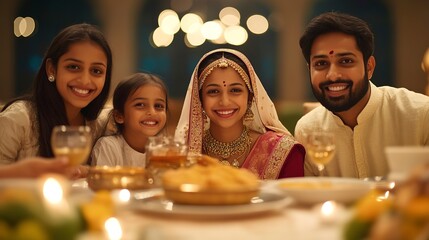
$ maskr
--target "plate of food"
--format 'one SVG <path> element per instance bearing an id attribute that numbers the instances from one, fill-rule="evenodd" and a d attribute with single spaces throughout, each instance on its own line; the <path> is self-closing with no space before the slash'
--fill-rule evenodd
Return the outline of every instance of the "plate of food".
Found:
<path id="1" fill-rule="evenodd" d="M 212 217 L 231 215 L 246 215 L 281 209 L 289 203 L 291 199 L 285 197 L 283 193 L 274 191 L 262 190 L 260 182 L 256 176 L 248 170 L 236 168 L 222 164 L 216 159 L 203 155 L 196 165 L 189 167 L 169 170 L 164 173 L 162 177 L 162 193 L 156 196 L 150 197 L 135 195 L 132 205 L 134 208 L 148 212 L 180 215 Z"/>
<path id="2" fill-rule="evenodd" d="M 282 191 L 288 196 L 292 197 L 296 202 L 307 204 L 314 204 L 329 201 L 335 201 L 347 204 L 352 203 L 366 194 L 375 187 L 374 183 L 372 182 L 354 178 L 324 177 L 299 177 L 297 178 L 291 178 L 278 180 L 274 182 L 276 188 Z"/>
<path id="3" fill-rule="evenodd" d="M 292 199 L 279 192 L 261 190 L 257 196 L 251 198 L 248 203 L 238 204 L 206 205 L 177 203 L 165 197 L 164 191 L 148 190 L 146 193 L 134 193 L 129 205 L 131 209 L 139 212 L 156 214 L 180 216 L 209 218 L 230 217 L 236 217 L 253 215 L 271 212 L 280 211 L 294 201 Z M 154 195 L 148 192 L 153 191 Z"/>

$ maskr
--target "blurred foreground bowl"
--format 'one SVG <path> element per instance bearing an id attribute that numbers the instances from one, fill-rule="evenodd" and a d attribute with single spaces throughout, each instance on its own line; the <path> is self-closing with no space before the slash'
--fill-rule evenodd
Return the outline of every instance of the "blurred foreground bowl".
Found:
<path id="1" fill-rule="evenodd" d="M 429 164 L 429 147 L 421 146 L 390 146 L 385 148 L 387 160 L 390 170 L 388 178 L 392 180 L 396 180 L 398 181 L 405 180 L 408 175 L 415 169 L 425 164 Z"/>
<path id="2" fill-rule="evenodd" d="M 117 166 L 113 167 L 105 166 L 96 166 L 90 168 L 87 178 L 88 185 L 93 191 L 104 190 L 124 189 L 135 190 L 147 189 L 150 188 L 150 184 L 148 182 L 148 177 L 145 169 L 141 167 L 129 167 Z"/>

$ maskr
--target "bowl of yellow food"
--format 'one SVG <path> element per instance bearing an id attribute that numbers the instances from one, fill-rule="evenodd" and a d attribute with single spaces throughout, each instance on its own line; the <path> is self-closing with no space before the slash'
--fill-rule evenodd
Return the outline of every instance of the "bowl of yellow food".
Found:
<path id="1" fill-rule="evenodd" d="M 96 166 L 90 168 L 87 178 L 88 185 L 93 191 L 104 190 L 124 189 L 137 190 L 146 189 L 151 187 L 148 181 L 148 177 L 145 169 L 141 167 L 129 167 L 117 166 L 113 167 L 105 166 Z"/>
<path id="2" fill-rule="evenodd" d="M 165 172 L 162 178 L 162 184 L 166 198 L 176 203 L 183 204 L 208 205 L 229 205 L 250 203 L 251 199 L 258 196 L 259 192 L 259 182 L 257 177 L 252 173 L 245 169 L 239 169 L 210 161 L 210 164 L 196 164 L 188 168 L 183 168 L 172 170 Z"/>
<path id="3" fill-rule="evenodd" d="M 375 188 L 375 184 L 371 182 L 353 178 L 325 177 L 300 177 L 294 178 L 282 179 L 275 181 L 277 188 L 284 192 L 288 196 L 292 197 L 295 201 L 306 204 L 312 204 L 321 203 L 327 201 L 335 201 L 345 203 L 351 203 L 368 193 L 371 189 Z"/>

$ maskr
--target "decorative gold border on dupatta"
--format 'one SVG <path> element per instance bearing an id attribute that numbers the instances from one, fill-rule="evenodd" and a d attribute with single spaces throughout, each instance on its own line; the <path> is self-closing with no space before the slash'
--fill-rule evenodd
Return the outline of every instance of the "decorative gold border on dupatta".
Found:
<path id="1" fill-rule="evenodd" d="M 280 173 L 281 169 L 285 162 L 288 155 L 292 148 L 297 142 L 292 138 L 287 135 L 282 135 L 279 141 L 274 148 L 270 158 L 266 161 L 268 165 L 265 172 L 264 173 L 264 179 L 277 179 Z"/>
<path id="2" fill-rule="evenodd" d="M 190 117 L 188 135 L 188 141 L 189 147 L 188 151 L 195 153 L 201 153 L 202 147 L 202 141 L 203 131 L 204 125 L 202 117 L 202 106 L 200 101 L 199 94 L 198 81 L 197 74 L 193 74 L 193 82 L 191 96 L 191 102 Z"/>

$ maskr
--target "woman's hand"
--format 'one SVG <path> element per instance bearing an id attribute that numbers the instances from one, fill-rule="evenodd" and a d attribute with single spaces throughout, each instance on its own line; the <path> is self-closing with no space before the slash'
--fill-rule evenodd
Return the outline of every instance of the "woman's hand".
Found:
<path id="1" fill-rule="evenodd" d="M 0 166 L 0 178 L 36 178 L 44 174 L 49 173 L 67 174 L 69 167 L 69 163 L 68 159 L 63 157 L 59 158 L 51 158 L 33 157 L 29 157 L 31 158 L 23 159 L 13 164 Z"/>
<path id="2" fill-rule="evenodd" d="M 69 168 L 66 174 L 66 176 L 72 180 L 75 180 L 81 178 L 86 178 L 88 174 L 89 170 L 89 166 L 87 165 L 77 165 L 79 166 L 71 167 Z"/>

